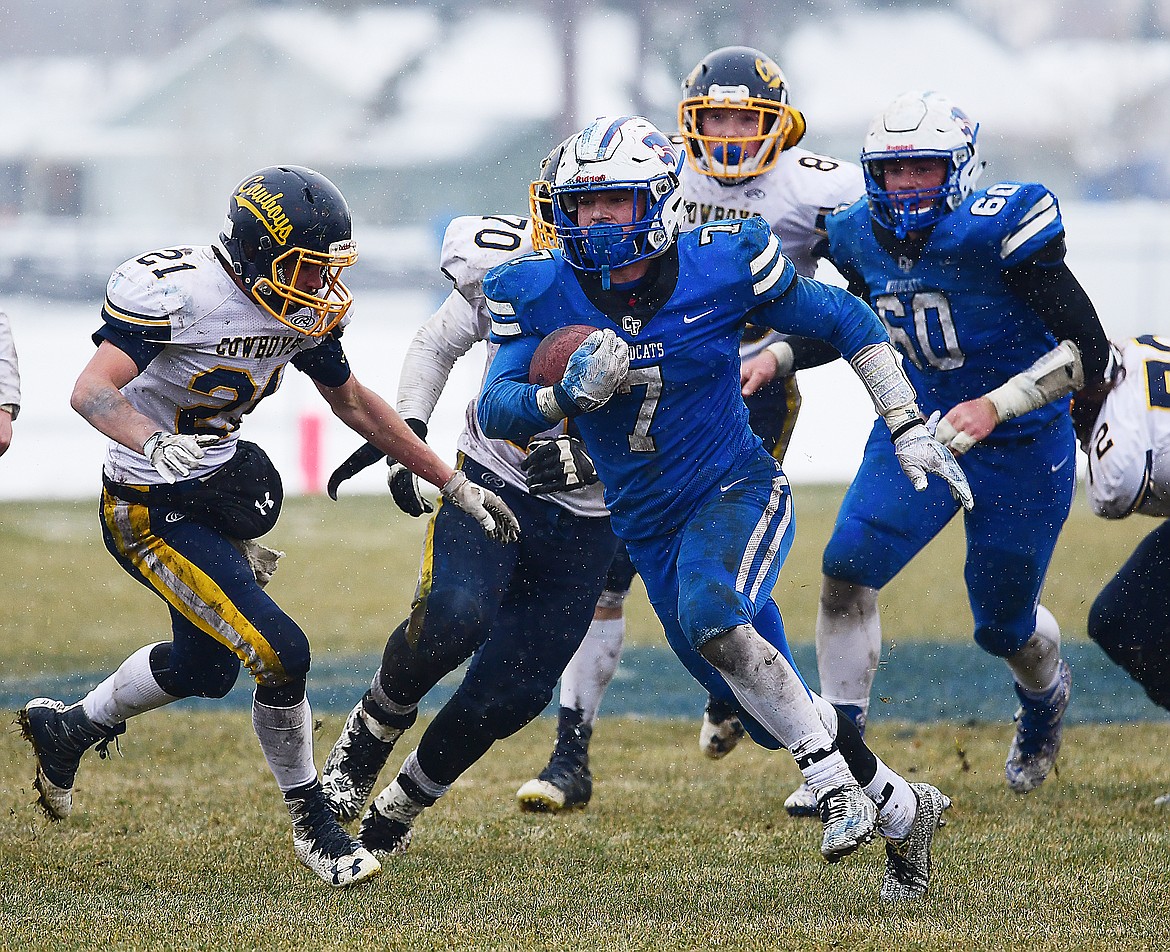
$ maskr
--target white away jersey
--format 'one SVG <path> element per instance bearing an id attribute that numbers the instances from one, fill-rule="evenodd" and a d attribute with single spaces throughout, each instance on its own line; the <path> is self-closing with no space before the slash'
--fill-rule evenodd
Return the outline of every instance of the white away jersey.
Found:
<path id="1" fill-rule="evenodd" d="M 1089 445 L 1088 496 L 1092 511 L 1107 518 L 1122 518 L 1133 513 L 1162 517 L 1170 516 L 1170 338 L 1147 335 L 1128 341 L 1123 348 L 1124 377 L 1109 393 L 1097 418 Z"/>
<path id="2" fill-rule="evenodd" d="M 241 420 L 260 400 L 278 390 L 285 366 L 297 355 L 327 342 L 341 353 L 335 339 L 305 337 L 268 315 L 238 287 L 210 247 L 178 247 L 146 253 L 119 265 L 108 282 L 102 317 L 104 323 L 95 338 L 107 337 L 142 364 L 136 347 L 148 355 L 162 348 L 121 391 L 134 408 L 174 433 L 217 434 L 223 439 L 208 448 L 192 476 L 205 476 L 232 458 Z M 110 440 L 104 468 L 107 476 L 115 482 L 156 485 L 164 480 L 143 455 Z"/>
<path id="3" fill-rule="evenodd" d="M 490 269 L 513 258 L 534 251 L 528 218 L 509 216 L 461 216 L 452 221 L 445 232 L 440 259 L 441 269 L 456 287 L 432 317 L 419 329 L 408 349 L 402 369 L 396 407 L 401 416 L 428 422 L 456 360 L 480 340 L 486 341 L 485 377 L 499 346 L 489 340 L 491 321 L 482 290 L 483 277 Z M 522 463 L 527 451 L 515 443 L 486 437 L 479 426 L 474 398 L 466 408 L 465 425 L 457 444 L 459 450 L 499 475 L 509 485 L 526 492 Z M 603 502 L 603 487 L 596 485 L 571 492 L 552 494 L 546 497 L 574 514 L 591 517 L 608 515 Z M 556 436 L 565 431 L 563 423 L 538 436 Z"/>
<path id="4" fill-rule="evenodd" d="M 795 147 L 782 152 L 774 166 L 763 174 L 732 185 L 725 185 L 694 170 L 688 162 L 681 174 L 682 190 L 690 206 L 685 231 L 712 221 L 744 218 L 757 214 L 764 218 L 781 241 L 782 250 L 802 276 L 813 278 L 818 259 L 813 249 L 824 239 L 824 215 L 840 205 L 851 203 L 864 194 L 864 180 L 859 166 Z"/>

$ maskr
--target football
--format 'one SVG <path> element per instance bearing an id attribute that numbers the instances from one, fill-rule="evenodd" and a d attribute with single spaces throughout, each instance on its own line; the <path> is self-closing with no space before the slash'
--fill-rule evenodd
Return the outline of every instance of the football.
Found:
<path id="1" fill-rule="evenodd" d="M 560 327 L 542 339 L 531 359 L 529 370 L 529 382 L 542 386 L 551 386 L 561 381 L 570 356 L 589 335 L 598 329 L 587 325 L 576 324 Z"/>

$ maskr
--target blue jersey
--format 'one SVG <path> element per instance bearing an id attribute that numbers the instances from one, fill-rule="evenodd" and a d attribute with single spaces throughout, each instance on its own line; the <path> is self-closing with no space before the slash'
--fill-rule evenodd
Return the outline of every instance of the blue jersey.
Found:
<path id="1" fill-rule="evenodd" d="M 585 292 L 577 275 L 557 250 L 523 257 L 490 271 L 483 286 L 493 319 L 492 340 L 502 344 L 484 386 L 478 413 L 488 434 L 520 441 L 549 426 L 536 407 L 536 386 L 527 385 L 527 366 L 539 340 L 562 325 L 584 324 L 613 330 L 630 345 L 630 371 L 623 386 L 603 407 L 574 418 L 604 484 L 615 530 L 624 539 L 642 539 L 675 531 L 716 485 L 736 481 L 738 469 L 765 450 L 751 430 L 740 391 L 739 340 L 745 323 L 764 324 L 782 332 L 826 339 L 848 358 L 866 345 L 889 339 L 873 312 L 849 293 L 798 276 L 765 221 L 757 216 L 741 221 L 711 223 L 678 237 L 677 250 L 659 260 L 664 275 L 677 264 L 677 277 L 660 307 L 647 317 L 602 313 Z"/>
<path id="2" fill-rule="evenodd" d="M 919 405 L 927 415 L 937 409 L 944 414 L 957 404 L 983 395 L 1030 366 L 1059 343 L 1035 311 L 1007 285 L 1005 271 L 1028 261 L 1064 235 L 1057 200 L 1044 186 L 1034 183 L 1001 183 L 972 194 L 933 228 L 916 258 L 890 251 L 879 244 L 865 199 L 827 218 L 831 259 L 840 269 L 863 280 L 872 305 L 887 327 L 893 343 L 904 354 L 906 371 L 917 392 Z M 982 442 L 994 444 L 1031 436 L 1067 410 L 1068 399 L 1056 401 L 1000 425 Z"/>

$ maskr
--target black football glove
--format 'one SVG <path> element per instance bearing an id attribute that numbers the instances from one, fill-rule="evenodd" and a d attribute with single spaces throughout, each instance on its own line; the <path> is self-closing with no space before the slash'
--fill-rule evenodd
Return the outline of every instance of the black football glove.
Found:
<path id="1" fill-rule="evenodd" d="M 365 443 L 334 470 L 327 483 L 327 493 L 331 499 L 338 500 L 337 492 L 341 482 L 355 475 L 364 469 L 384 458 L 385 454 L 371 443 Z"/>
<path id="2" fill-rule="evenodd" d="M 537 439 L 530 444 L 528 455 L 522 464 L 529 493 L 536 495 L 580 489 L 598 482 L 598 477 L 593 463 L 580 440 L 563 434 L 553 439 Z"/>

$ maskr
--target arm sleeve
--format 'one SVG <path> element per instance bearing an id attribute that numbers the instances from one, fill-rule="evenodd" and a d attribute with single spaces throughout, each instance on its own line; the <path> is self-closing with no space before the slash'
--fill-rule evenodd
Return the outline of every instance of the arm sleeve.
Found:
<path id="1" fill-rule="evenodd" d="M 862 348 L 871 344 L 890 341 L 888 335 L 877 316 L 866 303 L 846 290 L 798 275 L 782 297 L 752 310 L 751 322 L 764 324 L 784 333 L 817 339 L 830 345 L 843 356 L 851 360 Z"/>
<path id="2" fill-rule="evenodd" d="M 477 413 L 480 425 L 487 436 L 525 444 L 531 436 L 549 428 L 550 422 L 537 407 L 536 394 L 540 388 L 527 382 L 528 367 L 539 341 L 535 336 L 521 336 L 502 343 L 494 357 L 477 404 Z"/>
<path id="3" fill-rule="evenodd" d="M 813 338 L 798 336 L 791 336 L 785 339 L 793 351 L 794 362 L 793 370 L 797 371 L 810 369 L 830 363 L 841 356 L 834 346 L 827 342 Z"/>
<path id="4" fill-rule="evenodd" d="M 460 293 L 452 291 L 436 311 L 416 332 L 404 357 L 397 396 L 397 410 L 405 418 L 428 422 L 446 385 L 455 362 L 485 335 L 479 329 L 474 310 Z"/>
<path id="5" fill-rule="evenodd" d="M 1091 300 L 1064 260 L 1065 244 L 1062 235 L 1035 256 L 1020 264 L 1004 270 L 1004 278 L 1010 289 L 1031 306 L 1058 340 L 1072 340 L 1080 351 L 1086 382 L 1094 384 L 1104 379 L 1110 355 L 1109 342 Z"/>

